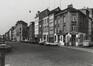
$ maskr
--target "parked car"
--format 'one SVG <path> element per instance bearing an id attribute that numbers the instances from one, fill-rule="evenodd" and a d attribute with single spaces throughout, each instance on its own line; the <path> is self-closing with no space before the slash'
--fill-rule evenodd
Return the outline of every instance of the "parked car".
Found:
<path id="1" fill-rule="evenodd" d="M 46 41 L 42 41 L 38 43 L 41 45 L 45 45 L 46 43 Z"/>
<path id="2" fill-rule="evenodd" d="M 84 40 L 83 42 L 83 46 L 86 47 L 93 46 L 93 43 L 89 40 Z"/>
<path id="3" fill-rule="evenodd" d="M 54 43 L 46 42 L 46 44 L 44 45 L 51 46 L 58 46 L 58 43 Z"/>

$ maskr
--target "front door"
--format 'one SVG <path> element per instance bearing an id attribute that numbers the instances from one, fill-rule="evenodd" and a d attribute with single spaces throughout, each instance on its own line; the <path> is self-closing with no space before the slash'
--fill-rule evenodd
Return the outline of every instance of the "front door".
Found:
<path id="1" fill-rule="evenodd" d="M 73 46 L 75 46 L 76 40 L 76 35 L 72 35 L 71 40 L 72 47 Z"/>
<path id="2" fill-rule="evenodd" d="M 64 40 L 63 35 L 60 35 L 60 44 L 63 45 L 64 45 Z"/>

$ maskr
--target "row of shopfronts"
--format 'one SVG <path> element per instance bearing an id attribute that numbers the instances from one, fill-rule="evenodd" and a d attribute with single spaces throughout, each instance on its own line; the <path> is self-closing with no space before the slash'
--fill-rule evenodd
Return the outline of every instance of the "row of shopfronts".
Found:
<path id="1" fill-rule="evenodd" d="M 44 35 L 42 40 L 48 42 L 52 41 L 53 43 L 57 43 L 64 46 L 82 46 L 83 45 L 83 41 L 87 39 L 88 38 L 86 34 L 84 33 L 80 33 L 73 32 L 69 33 L 59 34 L 54 34 L 54 36 L 52 37 L 47 36 L 49 35 Z"/>
<path id="2" fill-rule="evenodd" d="M 61 44 L 59 45 L 72 46 L 79 46 L 83 44 L 83 42 L 86 38 L 85 39 L 86 35 L 83 33 L 65 33 L 67 34 L 59 35 L 55 34 L 55 42 L 57 42 Z"/>
<path id="3" fill-rule="evenodd" d="M 85 14 L 79 10 L 78 10 L 72 7 L 74 6 L 70 5 L 69 4 L 68 8 L 65 9 L 60 11 L 60 9 L 58 8 L 52 11 L 50 11 L 50 14 L 45 16 L 43 17 L 45 18 L 42 18 L 44 21 L 41 23 L 44 23 L 40 26 L 42 26 L 42 34 L 40 40 L 41 42 L 45 42 L 43 41 L 53 43 L 57 43 L 61 45 L 68 46 L 78 46 L 83 45 L 84 41 L 87 40 L 92 40 L 88 38 L 93 38 L 91 37 L 92 35 L 92 30 L 93 32 L 92 28 L 93 24 L 92 22 L 93 22 L 92 18 L 89 17 L 89 13 L 87 12 L 90 12 L 86 10 L 86 14 Z M 44 20 L 44 19 L 47 17 L 48 19 L 49 20 Z"/>

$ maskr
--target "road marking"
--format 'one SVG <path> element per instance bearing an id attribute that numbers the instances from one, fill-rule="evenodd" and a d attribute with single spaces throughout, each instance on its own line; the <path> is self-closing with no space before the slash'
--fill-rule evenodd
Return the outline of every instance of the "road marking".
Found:
<path id="1" fill-rule="evenodd" d="M 5 64 L 5 66 L 10 66 L 10 64 Z"/>

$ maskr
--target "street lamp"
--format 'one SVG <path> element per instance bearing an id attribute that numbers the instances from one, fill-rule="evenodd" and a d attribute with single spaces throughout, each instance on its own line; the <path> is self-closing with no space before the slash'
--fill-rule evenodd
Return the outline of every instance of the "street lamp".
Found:
<path id="1" fill-rule="evenodd" d="M 1 44 L 0 47 L 0 66 L 5 66 L 5 54 L 9 47 L 5 44 Z"/>

